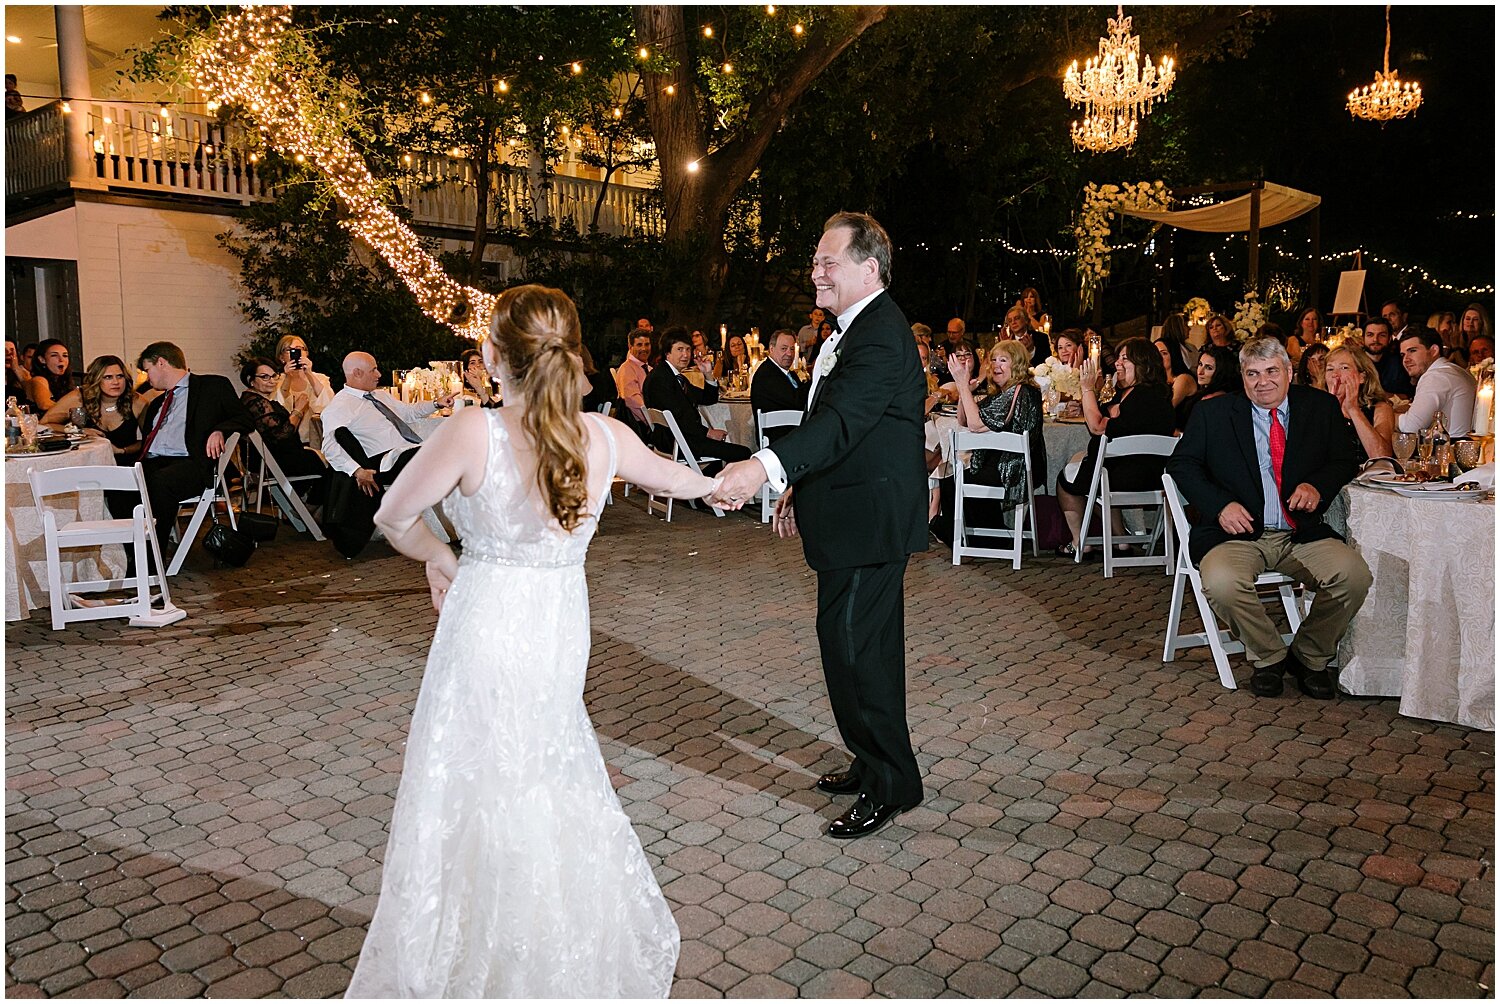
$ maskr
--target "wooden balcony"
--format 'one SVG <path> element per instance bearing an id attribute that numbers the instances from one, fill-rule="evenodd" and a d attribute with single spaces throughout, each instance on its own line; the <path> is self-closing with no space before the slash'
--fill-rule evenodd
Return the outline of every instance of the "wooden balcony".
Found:
<path id="1" fill-rule="evenodd" d="M 204 115 L 172 109 L 73 100 L 69 109 L 57 101 L 6 121 L 6 192 L 8 212 L 31 208 L 85 190 L 232 206 L 273 200 L 276 190 L 261 179 L 256 157 L 243 132 Z M 662 233 L 663 223 L 659 200 L 652 190 L 553 173 L 538 178 L 524 165 L 505 164 L 491 170 L 490 227 L 523 229 L 528 218 L 558 223 L 570 218 L 581 233 L 588 233 L 595 220 L 601 232 L 618 235 Z M 414 226 L 443 230 L 471 231 L 475 223 L 475 170 L 469 159 L 419 154 L 395 184 L 399 204 L 409 210 Z"/>

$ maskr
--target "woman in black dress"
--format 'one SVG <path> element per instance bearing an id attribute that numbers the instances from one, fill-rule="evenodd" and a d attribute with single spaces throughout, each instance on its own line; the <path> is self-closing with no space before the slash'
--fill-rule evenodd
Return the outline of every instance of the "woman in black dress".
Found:
<path id="1" fill-rule="evenodd" d="M 1091 362 L 1085 359 L 1081 378 L 1084 415 L 1092 436 L 1082 461 L 1070 477 L 1067 469 L 1058 474 L 1057 497 L 1072 536 L 1072 542 L 1058 549 L 1059 556 L 1074 558 L 1080 545 L 1083 515 L 1097 458 L 1106 434 L 1112 439 L 1136 434 L 1173 435 L 1174 413 L 1159 350 L 1141 337 L 1125 339 L 1117 348 L 1115 377 L 1116 399 L 1105 409 L 1096 399 L 1100 379 Z M 1160 487 L 1165 458 L 1156 456 L 1122 457 L 1107 463 L 1112 489 L 1124 492 L 1145 491 Z M 1125 533 L 1118 513 L 1112 513 L 1118 533 Z"/>
<path id="2" fill-rule="evenodd" d="M 288 478 L 316 474 L 325 474 L 328 468 L 319 453 L 303 444 L 299 430 L 301 423 L 309 420 L 311 404 L 305 397 L 296 416 L 272 398 L 276 392 L 278 375 L 275 364 L 269 359 L 254 356 L 241 367 L 240 379 L 247 388 L 240 398 L 255 421 L 255 427 L 277 464 Z M 324 481 L 313 482 L 305 495 L 315 505 L 323 498 Z M 249 459 L 252 468 L 258 464 L 257 460 Z"/>
<path id="3" fill-rule="evenodd" d="M 127 466 L 136 462 L 142 444 L 138 416 L 146 402 L 135 394 L 124 363 L 119 357 L 107 355 L 96 358 L 89 366 L 79 386 L 63 395 L 42 417 L 43 424 L 60 431 L 72 421 L 72 412 L 81 408 L 86 419 L 80 427 L 84 435 L 109 439 L 118 465 Z"/>
<path id="4" fill-rule="evenodd" d="M 1378 457 L 1394 457 L 1393 440 L 1396 424 L 1394 411 L 1380 382 L 1378 373 L 1362 346 L 1349 342 L 1328 353 L 1326 367 L 1327 390 L 1339 400 L 1359 462 Z"/>

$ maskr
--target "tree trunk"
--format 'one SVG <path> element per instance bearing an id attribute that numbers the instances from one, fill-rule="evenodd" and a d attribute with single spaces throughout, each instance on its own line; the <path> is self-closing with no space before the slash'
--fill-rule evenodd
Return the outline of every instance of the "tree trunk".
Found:
<path id="1" fill-rule="evenodd" d="M 469 283 L 479 283 L 488 236 L 488 211 L 491 195 L 491 161 L 493 146 L 493 123 L 487 116 L 482 122 L 480 143 L 476 145 L 474 164 L 476 172 L 476 213 L 469 264 Z"/>
<path id="2" fill-rule="evenodd" d="M 811 40 L 774 86 L 752 99 L 740 133 L 710 153 L 707 132 L 696 94 L 683 7 L 663 5 L 640 5 L 635 8 L 637 42 L 668 57 L 673 69 L 651 78 L 645 89 L 647 119 L 655 141 L 662 182 L 667 248 L 689 258 L 687 292 L 661 302 L 670 323 L 713 324 L 730 262 L 722 237 L 730 208 L 780 126 L 782 118 L 834 59 L 870 27 L 884 19 L 889 8 L 882 6 L 856 8 L 847 29 L 838 35 Z"/>

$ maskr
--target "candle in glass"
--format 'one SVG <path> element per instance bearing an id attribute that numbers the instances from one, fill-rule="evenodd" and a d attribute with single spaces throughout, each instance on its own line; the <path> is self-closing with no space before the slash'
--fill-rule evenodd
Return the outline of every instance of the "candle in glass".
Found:
<path id="1" fill-rule="evenodd" d="M 1102 351 L 1102 337 L 1097 333 L 1091 331 L 1087 337 L 1088 357 L 1096 373 L 1100 370 Z"/>
<path id="2" fill-rule="evenodd" d="M 721 350 L 727 350 L 727 325 L 721 324 L 720 328 L 721 338 Z"/>
<path id="3" fill-rule="evenodd" d="M 1481 436 L 1490 435 L 1494 402 L 1494 385 L 1490 382 L 1485 382 L 1479 387 L 1476 400 L 1473 427 L 1474 435 Z"/>

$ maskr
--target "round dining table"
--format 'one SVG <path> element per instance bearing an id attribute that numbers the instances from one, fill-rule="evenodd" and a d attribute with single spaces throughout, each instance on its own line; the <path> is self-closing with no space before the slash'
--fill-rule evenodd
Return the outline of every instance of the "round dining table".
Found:
<path id="1" fill-rule="evenodd" d="M 1074 455 L 1086 450 L 1090 436 L 1087 426 L 1083 421 L 1060 421 L 1046 420 L 1043 425 L 1043 436 L 1046 452 L 1046 471 L 1042 472 L 1037 458 L 1033 458 L 1033 470 L 1038 476 L 1039 485 L 1051 493 L 1058 473 Z M 925 424 L 926 449 L 941 449 L 943 456 L 940 466 L 931 474 L 934 479 L 952 476 L 950 431 L 962 429 L 955 414 L 934 413 Z"/>
<path id="2" fill-rule="evenodd" d="M 43 530 L 43 511 L 54 512 L 60 526 L 78 520 L 99 520 L 107 518 L 103 493 L 95 489 L 49 497 L 44 510 L 34 499 L 29 480 L 30 472 L 81 466 L 114 466 L 113 446 L 104 438 L 88 438 L 68 449 L 51 452 L 5 454 L 5 621 L 16 621 L 28 617 L 32 610 L 49 606 L 47 562 Z M 120 577 L 125 571 L 125 552 L 118 544 L 102 548 L 68 550 L 62 575 L 65 581 Z"/>

